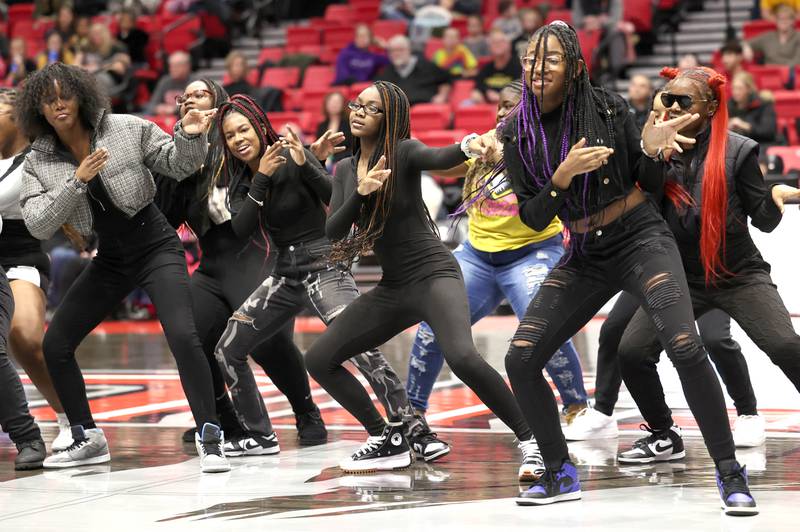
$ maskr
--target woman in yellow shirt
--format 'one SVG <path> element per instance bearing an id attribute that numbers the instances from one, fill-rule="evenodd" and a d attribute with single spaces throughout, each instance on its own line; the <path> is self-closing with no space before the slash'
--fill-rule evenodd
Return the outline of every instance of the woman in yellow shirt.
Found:
<path id="1" fill-rule="evenodd" d="M 542 232 L 536 232 L 519 219 L 517 199 L 504 175 L 496 176 L 493 183 L 484 188 L 485 180 L 492 178 L 494 162 L 471 159 L 462 165 L 446 172 L 449 177 L 465 176 L 464 195 L 469 224 L 469 238 L 453 252 L 461 267 L 468 297 L 473 324 L 494 311 L 506 298 L 518 317 L 522 316 L 548 273 L 564 254 L 562 224 L 556 217 Z M 430 327 L 424 321 L 419 328 L 411 352 L 407 389 L 410 401 L 417 411 L 426 412 L 428 400 L 445 359 Z M 571 340 L 566 342 L 547 364 L 547 369 L 561 395 L 568 423 L 587 405 L 587 399 L 578 355 Z M 518 80 L 501 90 L 497 111 L 497 123 L 501 122 L 520 100 L 522 87 Z M 427 456 L 417 449 L 417 454 L 427 461 L 439 458 L 429 446 Z M 471 200 L 471 193 L 479 189 L 485 191 L 481 197 Z M 502 159 L 502 150 L 496 154 L 496 160 Z"/>

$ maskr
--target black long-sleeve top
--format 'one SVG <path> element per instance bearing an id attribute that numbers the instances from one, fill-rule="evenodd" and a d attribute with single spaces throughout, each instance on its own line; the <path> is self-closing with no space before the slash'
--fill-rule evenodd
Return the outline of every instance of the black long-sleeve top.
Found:
<path id="1" fill-rule="evenodd" d="M 518 116 L 513 117 L 499 135 L 504 144 L 504 160 L 511 183 L 519 202 L 519 214 L 522 222 L 537 231 L 545 230 L 555 216 L 568 223 L 596 214 L 615 201 L 628 195 L 637 181 L 646 192 L 657 192 L 662 185 L 656 163 L 642 154 L 640 146 L 641 136 L 625 101 L 620 96 L 606 92 L 605 97 L 610 109 L 598 109 L 599 113 L 611 111 L 615 142 L 614 153 L 609 159 L 609 163 L 589 175 L 589 198 L 593 198 L 585 211 L 580 207 L 581 199 L 578 186 L 583 176 L 576 176 L 568 189 L 562 191 L 553 185 L 552 181 L 547 181 L 543 187 L 539 187 L 524 165 L 518 146 L 521 141 L 518 137 L 517 124 Z M 561 107 L 553 111 L 542 115 L 542 123 L 549 143 L 556 142 L 561 118 Z M 598 144 L 590 141 L 590 145 Z"/>
<path id="2" fill-rule="evenodd" d="M 253 178 L 249 190 L 243 186 L 232 192 L 231 202 L 235 213 L 231 221 L 234 233 L 240 238 L 250 237 L 259 226 L 259 220 L 263 228 L 272 238 L 277 247 L 281 248 L 297 243 L 310 241 L 325 237 L 326 214 L 324 205 L 330 201 L 332 187 L 331 176 L 324 171 L 315 156 L 309 151 L 305 149 L 306 163 L 299 167 L 291 157 L 288 148 L 281 153 L 288 161 L 270 176 L 258 173 Z M 256 201 L 263 201 L 263 207 L 247 197 L 248 193 Z"/>
<path id="3" fill-rule="evenodd" d="M 739 117 L 750 125 L 752 129 L 748 132 L 741 130 L 735 131 L 758 142 L 774 142 L 776 138 L 777 128 L 777 120 L 774 105 L 770 102 L 763 102 L 758 96 L 754 96 L 744 108 L 740 108 L 734 100 L 729 100 L 728 107 L 730 118 Z"/>
<path id="4" fill-rule="evenodd" d="M 467 159 L 457 144 L 442 148 L 430 148 L 416 140 L 403 140 L 397 147 L 397 168 L 393 169 L 390 179 L 394 179 L 394 189 L 382 235 L 375 241 L 374 252 L 383 270 L 383 277 L 380 283 L 385 286 L 400 286 L 434 277 L 460 277 L 458 265 L 450 252 L 431 228 L 422 198 L 421 183 L 421 171 L 449 169 L 462 163 Z M 369 196 L 363 196 L 357 193 L 357 168 L 358 154 L 337 164 L 331 201 L 331 212 L 326 225 L 326 234 L 333 240 L 345 239 L 358 217 L 362 206 Z"/>
<path id="5" fill-rule="evenodd" d="M 724 284 L 747 282 L 747 271 L 770 271 L 770 266 L 762 257 L 749 232 L 748 217 L 752 220 L 752 224 L 761 231 L 770 232 L 776 228 L 783 216 L 771 197 L 771 188 L 766 185 L 758 163 L 758 143 L 729 131 L 726 159 L 727 187 L 726 242 L 722 263 L 732 276 L 724 275 Z M 665 177 L 682 185 L 692 195 L 694 205 L 678 210 L 667 198 L 662 203 L 662 212 L 676 239 L 690 285 L 701 286 L 705 284 L 704 271 L 700 258 L 702 179 L 709 140 L 708 129 L 696 137 L 697 141 L 696 148 L 673 156 L 669 163 L 662 163 L 662 173 Z"/>

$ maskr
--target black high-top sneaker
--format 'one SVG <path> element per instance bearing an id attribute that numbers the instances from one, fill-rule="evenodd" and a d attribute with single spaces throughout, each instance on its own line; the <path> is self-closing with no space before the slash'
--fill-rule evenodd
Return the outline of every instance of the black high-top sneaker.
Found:
<path id="1" fill-rule="evenodd" d="M 313 410 L 307 413 L 296 415 L 296 426 L 298 434 L 298 438 L 300 446 L 313 446 L 327 443 L 328 433 L 318 407 L 315 407 Z"/>
<path id="2" fill-rule="evenodd" d="M 420 422 L 411 428 L 409 436 L 409 443 L 417 458 L 423 459 L 426 462 L 432 462 L 450 453 L 451 449 L 447 443 L 439 439 L 436 433 L 432 432 L 423 416 L 418 415 L 414 417 Z"/>
<path id="3" fill-rule="evenodd" d="M 618 460 L 622 463 L 647 463 L 676 460 L 686 457 L 680 429 L 676 424 L 665 430 L 657 431 L 642 423 L 639 428 L 650 432 L 650 435 L 635 441 L 630 450 L 619 453 Z"/>
<path id="4" fill-rule="evenodd" d="M 387 424 L 381 436 L 370 436 L 365 444 L 349 457 L 340 463 L 340 468 L 346 472 L 361 473 L 376 471 L 385 471 L 406 468 L 412 463 L 411 451 L 403 434 L 403 424 L 399 422 Z"/>

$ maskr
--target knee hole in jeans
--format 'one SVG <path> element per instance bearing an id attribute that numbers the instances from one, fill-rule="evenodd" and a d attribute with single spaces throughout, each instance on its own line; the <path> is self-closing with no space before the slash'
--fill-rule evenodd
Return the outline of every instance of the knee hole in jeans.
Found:
<path id="1" fill-rule="evenodd" d="M 541 339 L 544 335 L 549 324 L 548 320 L 542 318 L 538 318 L 525 316 L 520 323 L 518 328 L 512 339 L 512 346 L 532 349 Z"/>
<path id="2" fill-rule="evenodd" d="M 648 304 L 651 309 L 664 309 L 676 303 L 682 295 L 681 289 L 674 277 L 670 272 L 664 272 L 655 275 L 648 280 L 644 286 L 645 297 Z"/>

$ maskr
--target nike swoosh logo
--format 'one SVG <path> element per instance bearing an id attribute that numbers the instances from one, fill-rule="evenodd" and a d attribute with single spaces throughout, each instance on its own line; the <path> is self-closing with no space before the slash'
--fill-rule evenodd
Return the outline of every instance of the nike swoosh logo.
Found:
<path id="1" fill-rule="evenodd" d="M 673 446 L 671 442 L 666 445 L 662 447 L 660 444 L 660 442 L 656 442 L 654 446 L 654 448 L 657 453 L 661 453 L 667 450 L 672 449 Z"/>
<path id="2" fill-rule="evenodd" d="M 244 448 L 247 450 L 251 450 L 260 447 L 260 445 L 255 440 L 249 439 L 251 440 L 247 440 L 244 444 Z"/>
<path id="3" fill-rule="evenodd" d="M 567 492 L 572 487 L 573 483 L 573 479 L 567 476 L 562 476 L 559 480 L 559 493 Z"/>

